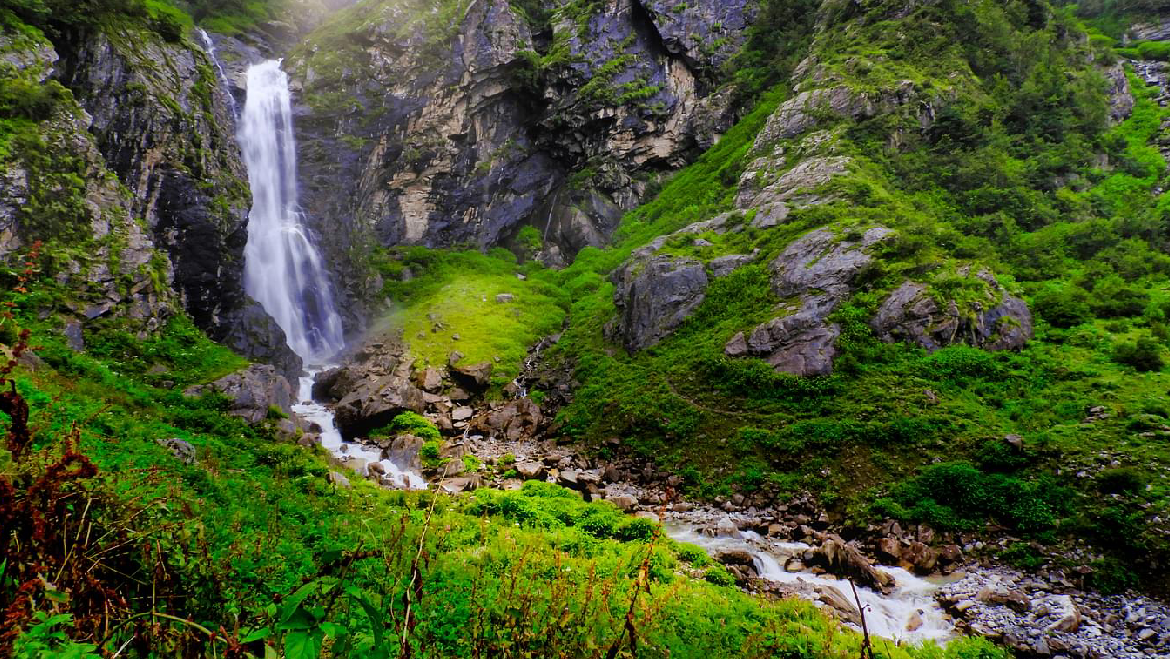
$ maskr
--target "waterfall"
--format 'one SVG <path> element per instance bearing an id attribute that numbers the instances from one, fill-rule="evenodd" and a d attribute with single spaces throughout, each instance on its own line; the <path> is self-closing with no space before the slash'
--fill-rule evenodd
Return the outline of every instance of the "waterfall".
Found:
<path id="1" fill-rule="evenodd" d="M 312 390 L 315 377 L 344 346 L 342 324 L 334 302 L 322 259 L 302 221 L 297 202 L 295 145 L 288 78 L 276 60 L 250 66 L 247 72 L 247 97 L 238 129 L 253 198 L 245 255 L 245 288 L 249 295 L 256 299 L 284 330 L 290 348 L 303 359 L 307 370 L 299 380 L 298 403 L 291 407 L 298 416 L 321 427 L 321 445 L 343 462 L 351 462 L 360 473 L 370 476 L 369 464 L 381 464 L 381 483 L 403 489 L 426 489 L 426 481 L 418 474 L 401 467 L 385 456 L 380 448 L 344 442 L 331 409 L 313 400 Z"/>
<path id="2" fill-rule="evenodd" d="M 217 56 L 215 46 L 208 33 L 203 28 L 196 28 L 199 34 L 208 55 L 217 70 L 219 80 L 226 93 L 233 120 L 238 119 L 238 111 L 235 98 L 231 91 L 230 85 L 226 74 Z"/>
<path id="3" fill-rule="evenodd" d="M 309 365 L 322 365 L 343 347 L 342 322 L 337 312 L 322 259 L 302 221 L 297 201 L 295 145 L 288 77 L 280 68 L 280 61 L 271 60 L 250 67 L 247 72 L 247 98 L 240 123 L 239 135 L 253 197 L 245 256 L 245 288 L 248 294 L 259 302 L 285 332 L 289 346 Z"/>

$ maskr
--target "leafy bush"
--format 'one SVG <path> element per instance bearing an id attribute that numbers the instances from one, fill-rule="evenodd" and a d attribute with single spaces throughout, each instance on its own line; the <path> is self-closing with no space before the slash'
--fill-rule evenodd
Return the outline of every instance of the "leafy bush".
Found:
<path id="1" fill-rule="evenodd" d="M 1126 341 L 1120 342 L 1115 346 L 1112 359 L 1118 363 L 1128 365 L 1141 372 L 1160 371 L 1165 365 L 1162 346 L 1153 338 L 1149 336 L 1143 336 L 1134 341 Z"/>
<path id="2" fill-rule="evenodd" d="M 1126 282 L 1116 275 L 1112 275 L 1101 280 L 1093 289 L 1093 295 L 1089 305 L 1097 315 L 1104 318 L 1113 318 L 1138 316 L 1143 313 L 1149 300 L 1148 293 L 1144 290 Z"/>
<path id="3" fill-rule="evenodd" d="M 941 349 L 929 355 L 923 360 L 925 368 L 930 375 L 940 380 L 956 383 L 964 383 L 974 379 L 997 380 L 1003 376 L 1004 371 L 996 356 L 989 352 L 973 347 L 959 345 Z"/>
<path id="4" fill-rule="evenodd" d="M 1037 313 L 1054 327 L 1063 328 L 1070 328 L 1085 322 L 1093 317 L 1088 300 L 1088 293 L 1078 286 L 1070 285 L 1063 286 L 1049 286 L 1036 295 L 1033 302 L 1033 307 Z"/>
<path id="5" fill-rule="evenodd" d="M 893 500 L 898 506 L 891 510 L 887 503 L 882 505 L 885 512 L 929 523 L 941 529 L 976 528 L 990 518 L 1021 531 L 1040 531 L 1053 527 L 1058 512 L 1064 509 L 1068 499 L 1064 490 L 1049 483 L 1033 483 L 998 474 L 988 474 L 967 463 L 956 462 L 932 465 L 925 468 L 914 478 L 896 487 Z"/>
<path id="6" fill-rule="evenodd" d="M 704 573 L 704 579 L 708 582 L 718 586 L 723 586 L 727 587 L 734 586 L 736 582 L 734 576 L 725 568 L 719 565 L 715 565 L 708 568 Z"/>
<path id="7" fill-rule="evenodd" d="M 434 443 L 437 448 L 437 443 L 441 438 L 441 434 L 434 424 L 415 412 L 406 411 L 398 415 L 387 425 L 372 431 L 370 436 L 381 437 L 391 437 L 400 433 L 407 433 Z"/>
<path id="8" fill-rule="evenodd" d="M 1122 494 L 1131 495 L 1142 491 L 1146 485 L 1146 478 L 1142 473 L 1130 466 L 1104 470 L 1097 478 L 1097 486 L 1100 491 L 1107 494 Z"/>
<path id="9" fill-rule="evenodd" d="M 440 444 L 438 440 L 431 440 L 424 443 L 420 448 L 419 454 L 421 460 L 425 466 L 434 467 L 438 465 L 440 460 Z"/>

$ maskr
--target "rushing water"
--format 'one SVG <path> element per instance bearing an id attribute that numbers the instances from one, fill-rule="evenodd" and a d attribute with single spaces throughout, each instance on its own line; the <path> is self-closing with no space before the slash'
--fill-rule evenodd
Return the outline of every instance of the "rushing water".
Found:
<path id="1" fill-rule="evenodd" d="M 933 596 L 941 584 L 919 578 L 899 567 L 877 567 L 894 578 L 896 587 L 888 596 L 860 587 L 856 590 L 861 602 L 870 634 L 895 641 L 917 643 L 929 640 L 944 642 L 955 635 L 954 628 Z M 787 558 L 803 553 L 810 546 L 799 543 L 770 543 L 757 534 L 744 531 L 739 533 L 740 537 L 712 536 L 702 533 L 693 525 L 668 520 L 663 523 L 667 534 L 675 540 L 695 544 L 712 554 L 730 550 L 742 550 L 751 553 L 759 578 L 776 583 L 800 586 L 802 582 L 811 588 L 835 588 L 852 604 L 854 598 L 848 582 L 806 572 L 787 572 L 784 567 Z"/>
<path id="2" fill-rule="evenodd" d="M 323 365 L 343 347 L 342 321 L 337 312 L 322 259 L 303 224 L 297 201 L 296 156 L 288 78 L 276 59 L 251 66 L 247 71 L 248 93 L 239 128 L 239 138 L 247 167 L 253 202 L 248 225 L 248 240 L 245 252 L 245 289 L 277 322 L 285 332 L 289 346 L 309 365 Z"/>
<path id="3" fill-rule="evenodd" d="M 196 28 L 208 54 L 216 69 L 220 83 L 226 93 L 233 120 L 237 119 L 238 113 L 236 102 L 231 90 L 227 76 L 217 56 L 214 43 L 207 32 L 201 28 Z"/>
<path id="4" fill-rule="evenodd" d="M 302 418 L 321 427 L 322 446 L 344 461 L 352 461 L 362 474 L 369 474 L 369 464 L 380 463 L 385 474 L 382 481 L 400 488 L 419 489 L 427 487 L 420 475 L 400 468 L 374 447 L 345 443 L 336 425 L 333 411 L 312 399 L 312 388 L 315 377 L 344 346 L 342 322 L 337 311 L 322 259 L 303 223 L 297 200 L 296 157 L 288 76 L 280 69 L 280 62 L 273 60 L 251 66 L 247 72 L 247 98 L 240 121 L 239 134 L 253 199 L 248 228 L 248 240 L 245 251 L 245 288 L 284 329 L 289 347 L 302 358 L 308 370 L 299 379 L 298 402 L 292 409 Z M 207 34 L 201 32 L 214 61 L 214 48 Z"/>
<path id="5" fill-rule="evenodd" d="M 386 484 L 401 489 L 426 489 L 426 481 L 417 473 L 408 469 L 403 469 L 391 460 L 384 458 L 380 449 L 357 443 L 345 443 L 336 426 L 333 412 L 323 405 L 312 400 L 312 388 L 315 377 L 319 371 L 311 369 L 299 380 L 299 404 L 293 406 L 293 411 L 306 420 L 317 424 L 322 428 L 321 437 L 322 446 L 343 460 L 349 461 L 362 460 L 362 463 L 355 462 L 351 465 L 364 475 L 368 475 L 370 464 L 381 464 L 384 474 L 381 480 Z"/>

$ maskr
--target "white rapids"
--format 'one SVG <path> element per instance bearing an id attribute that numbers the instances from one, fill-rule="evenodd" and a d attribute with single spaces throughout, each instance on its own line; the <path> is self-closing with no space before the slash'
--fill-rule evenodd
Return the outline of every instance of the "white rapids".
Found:
<path id="1" fill-rule="evenodd" d="M 933 597 L 941 586 L 896 567 L 876 566 L 895 579 L 896 588 L 887 596 L 862 587 L 856 589 L 862 605 L 869 634 L 899 643 L 920 643 L 931 640 L 942 644 L 956 636 L 954 627 Z M 836 588 L 851 604 L 855 600 L 847 581 L 808 572 L 787 572 L 783 566 L 786 559 L 810 549 L 807 544 L 771 542 L 750 531 L 739 531 L 739 538 L 722 535 L 713 537 L 700 532 L 696 526 L 664 519 L 663 527 L 668 536 L 678 541 L 697 545 L 712 555 L 720 551 L 737 550 L 747 551 L 752 555 L 757 573 L 765 580 L 781 584 L 806 585 L 812 588 Z"/>
<path id="2" fill-rule="evenodd" d="M 383 480 L 389 480 L 397 489 L 418 490 L 427 489 L 427 483 L 418 473 L 408 469 L 403 469 L 391 460 L 384 458 L 380 449 L 359 443 L 345 443 L 335 423 L 333 411 L 321 404 L 313 401 L 312 388 L 316 376 L 321 370 L 311 369 L 299 380 L 298 398 L 301 402 L 293 406 L 292 410 L 307 421 L 321 426 L 321 443 L 324 448 L 345 461 L 358 460 L 365 461 L 360 470 L 363 475 L 368 475 L 369 465 L 376 463 L 381 465 L 385 474 Z M 342 450 L 343 444 L 347 448 Z"/>
<path id="3" fill-rule="evenodd" d="M 277 59 L 250 66 L 247 72 L 247 98 L 240 120 L 238 136 L 244 155 L 253 201 L 248 224 L 248 239 L 245 251 L 245 290 L 260 303 L 284 331 L 289 346 L 303 361 L 307 370 L 299 379 L 298 402 L 292 409 L 302 418 L 321 427 L 322 446 L 343 461 L 354 461 L 366 476 L 369 464 L 381 463 L 388 481 L 403 489 L 426 489 L 426 483 L 419 474 L 402 469 L 374 447 L 345 443 L 336 425 L 333 411 L 312 399 L 313 380 L 344 347 L 343 328 L 323 260 L 303 222 L 298 203 L 295 141 L 288 78 Z M 214 60 L 214 47 L 208 35 L 202 34 Z"/>

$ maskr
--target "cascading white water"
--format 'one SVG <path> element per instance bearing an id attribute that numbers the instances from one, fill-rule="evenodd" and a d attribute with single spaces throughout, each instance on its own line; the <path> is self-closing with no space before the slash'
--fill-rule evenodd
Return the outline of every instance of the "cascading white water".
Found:
<path id="1" fill-rule="evenodd" d="M 364 474 L 369 474 L 369 464 L 380 463 L 384 475 L 381 481 L 405 489 L 426 489 L 426 482 L 416 473 L 401 468 L 375 448 L 344 444 L 332 411 L 311 398 L 314 378 L 344 346 L 343 327 L 332 296 L 323 262 L 305 227 L 297 204 L 296 157 L 288 76 L 280 69 L 280 62 L 274 60 L 251 66 L 247 71 L 248 91 L 238 135 L 243 152 L 253 198 L 245 256 L 245 288 L 249 295 L 256 299 L 284 330 L 290 348 L 303 359 L 308 371 L 299 379 L 299 402 L 292 409 L 301 417 L 321 427 L 321 445 L 344 461 L 361 460 L 352 464 Z M 212 59 L 215 49 L 204 32 Z"/>
<path id="2" fill-rule="evenodd" d="M 236 101 L 231 91 L 227 76 L 217 56 L 215 46 L 209 34 L 203 28 L 196 28 L 199 34 L 203 43 L 207 53 L 216 69 L 221 86 L 224 88 L 233 119 L 237 118 L 238 112 Z"/>
<path id="3" fill-rule="evenodd" d="M 343 347 L 342 323 L 335 306 L 322 260 L 301 220 L 297 199 L 295 144 L 288 76 L 280 69 L 280 60 L 271 60 L 250 67 L 247 72 L 248 93 L 240 124 L 239 135 L 253 196 L 245 255 L 245 289 L 277 322 L 286 334 L 289 346 L 309 365 L 322 365 Z"/>
<path id="4" fill-rule="evenodd" d="M 933 597 L 940 585 L 918 577 L 900 568 L 878 566 L 894 579 L 895 590 L 887 596 L 862 587 L 857 587 L 857 596 L 864 608 L 869 634 L 901 642 L 920 643 L 927 640 L 943 643 L 955 636 L 954 627 Z M 667 519 L 663 527 L 672 539 L 697 545 L 711 554 L 729 550 L 746 551 L 752 555 L 756 570 L 761 579 L 781 584 L 805 585 L 815 590 L 833 588 L 842 594 L 845 600 L 852 602 L 854 593 L 843 582 L 828 575 L 818 575 L 803 571 L 790 573 L 782 566 L 785 556 L 798 555 L 810 547 L 800 543 L 773 543 L 752 532 L 745 531 L 737 532 L 738 537 L 705 535 L 694 525 Z"/>

